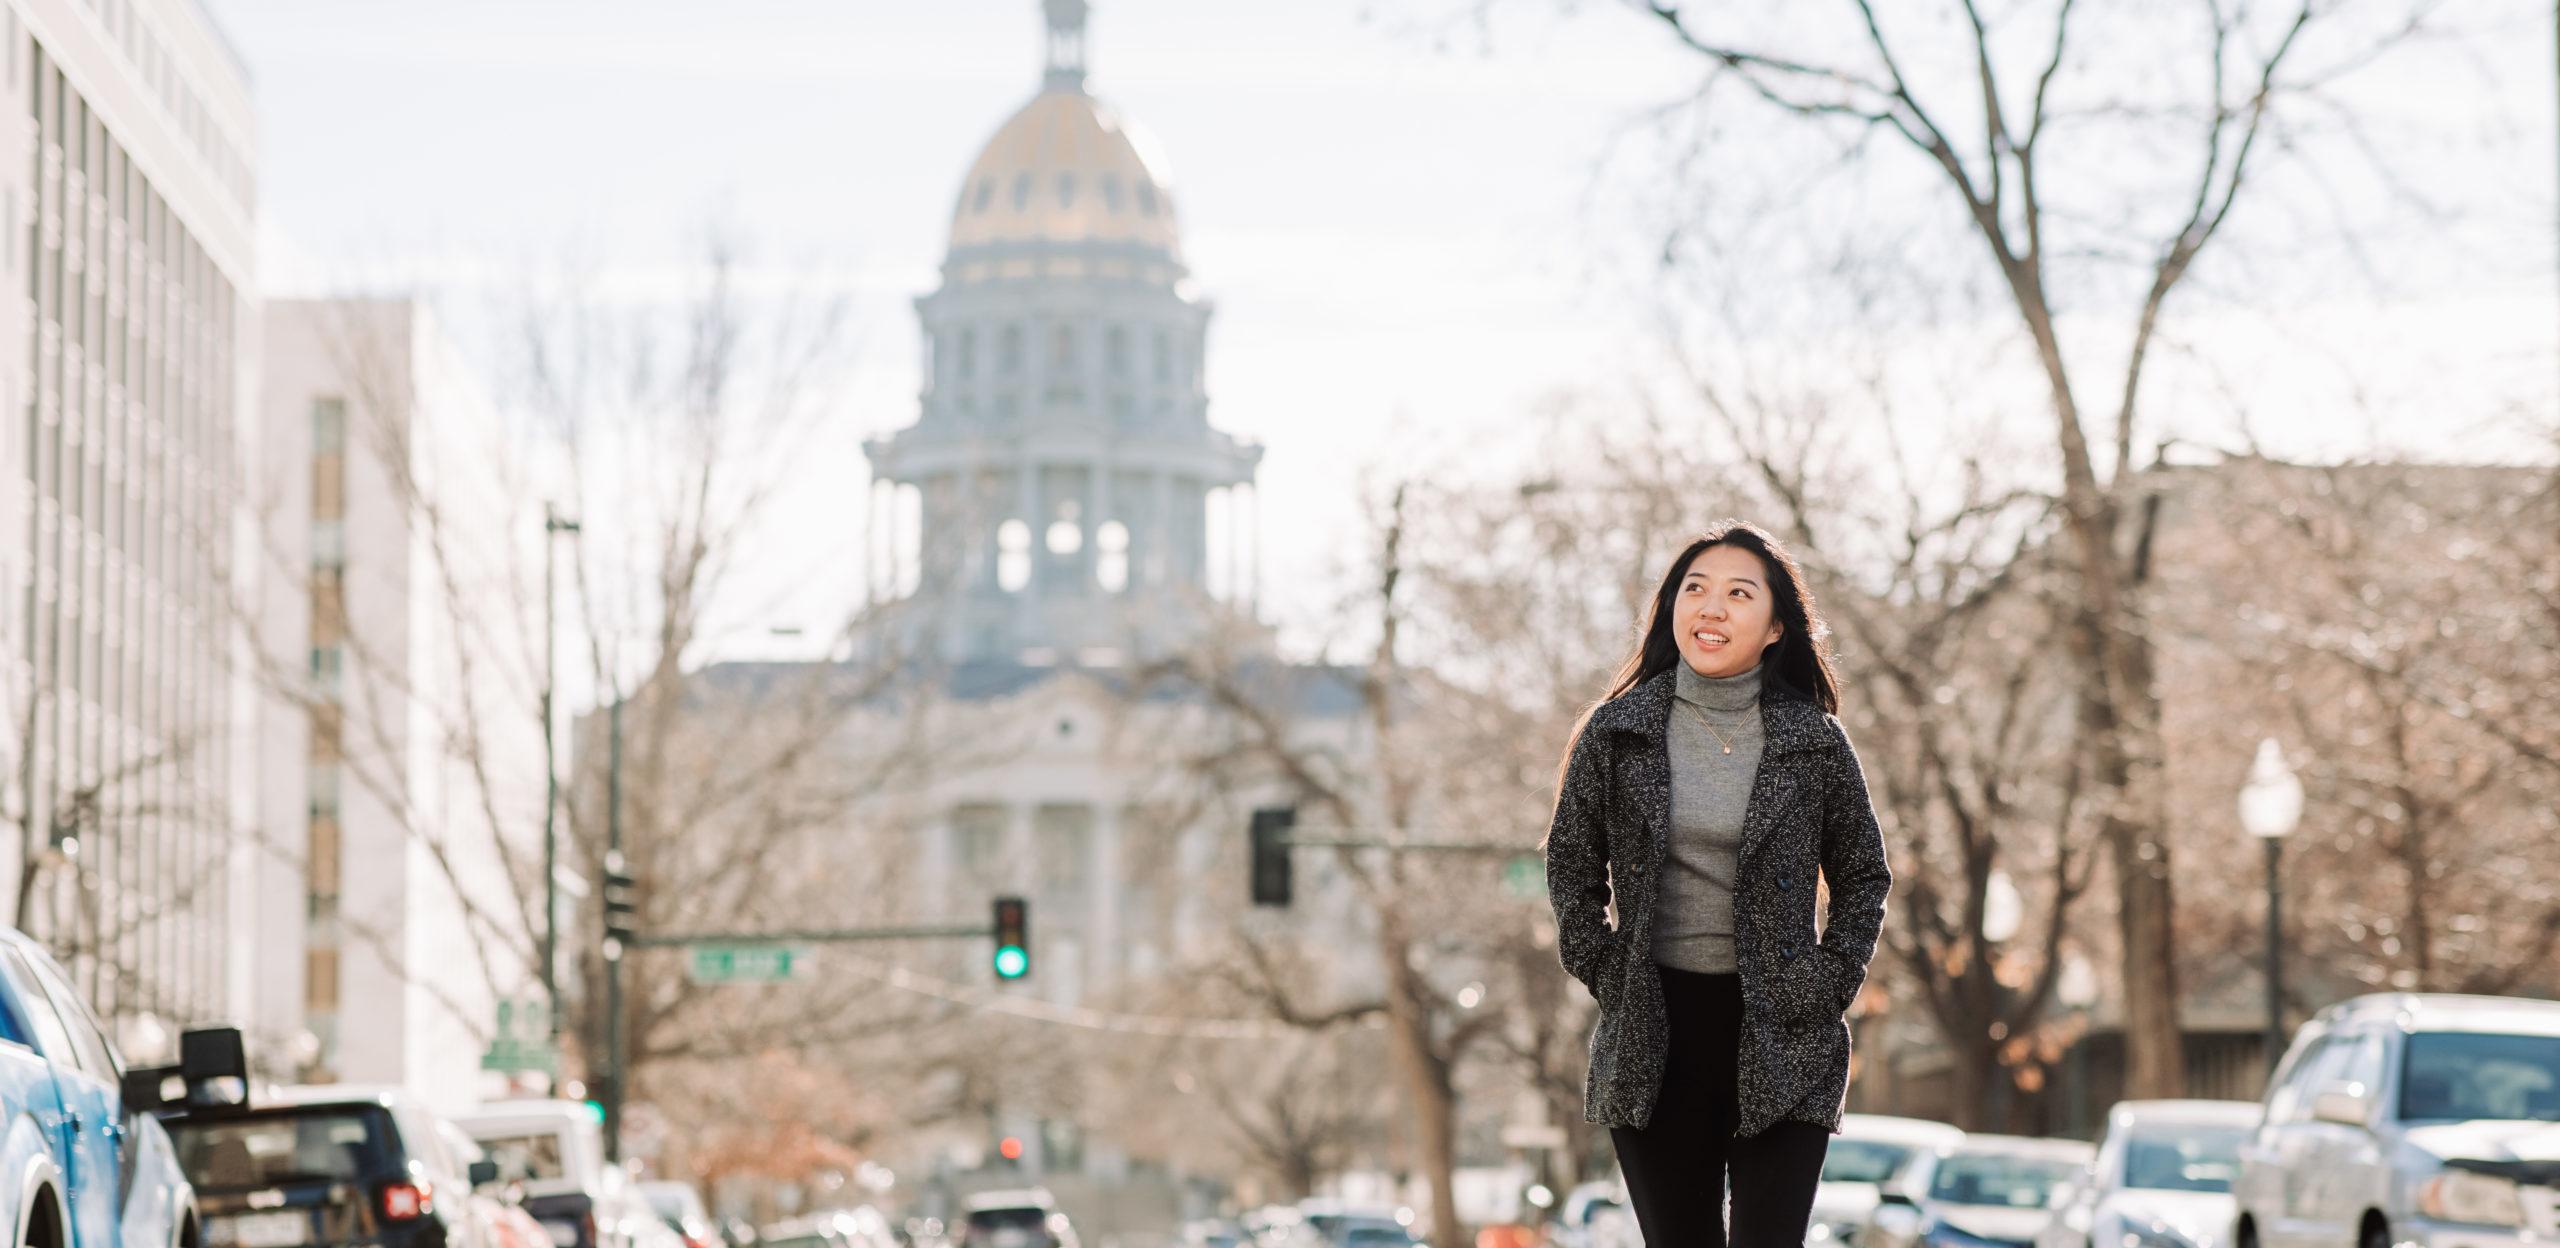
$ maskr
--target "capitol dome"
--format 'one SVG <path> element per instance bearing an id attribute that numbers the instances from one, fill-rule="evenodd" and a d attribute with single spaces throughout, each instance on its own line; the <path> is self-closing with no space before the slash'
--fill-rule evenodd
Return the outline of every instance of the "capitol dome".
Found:
<path id="1" fill-rule="evenodd" d="M 1053 88 L 1040 93 L 997 130 L 973 163 L 953 209 L 950 240 L 951 248 L 1015 242 L 1102 242 L 1142 244 L 1180 255 L 1174 204 L 1160 159 L 1150 159 L 1148 142 L 1110 107 L 1082 91 Z"/>

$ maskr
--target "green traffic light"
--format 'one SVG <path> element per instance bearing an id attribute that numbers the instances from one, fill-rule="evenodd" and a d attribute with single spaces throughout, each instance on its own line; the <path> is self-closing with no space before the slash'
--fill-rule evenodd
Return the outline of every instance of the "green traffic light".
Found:
<path id="1" fill-rule="evenodd" d="M 994 967 L 998 977 L 1005 979 L 1019 979 L 1027 973 L 1029 960 L 1026 950 L 1015 946 L 1007 946 L 998 948 L 995 954 Z"/>

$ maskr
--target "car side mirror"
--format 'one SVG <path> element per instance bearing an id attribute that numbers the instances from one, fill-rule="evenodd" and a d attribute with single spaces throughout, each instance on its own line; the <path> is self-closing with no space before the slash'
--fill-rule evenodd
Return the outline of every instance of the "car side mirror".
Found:
<path id="1" fill-rule="evenodd" d="M 120 1077 L 121 1100 L 129 1113 L 143 1113 L 164 1109 L 174 1100 L 183 1099 L 183 1084 L 175 1098 L 170 1093 L 171 1082 L 178 1077 L 172 1067 L 150 1067 L 125 1070 Z"/>
<path id="2" fill-rule="evenodd" d="M 484 1159 L 470 1162 L 467 1167 L 467 1182 L 470 1187 L 477 1188 L 497 1182 L 500 1176 L 499 1165 L 494 1161 Z"/>
<path id="3" fill-rule="evenodd" d="M 2370 1100 L 2359 1084 L 2339 1084 L 2318 1094 L 2313 1101 L 2312 1116 L 2321 1122 L 2360 1127 L 2366 1125 L 2371 1107 Z"/>
<path id="4" fill-rule="evenodd" d="M 215 1078 L 247 1078 L 248 1070 L 242 1033 L 237 1027 L 190 1029 L 181 1034 L 179 1072 L 191 1088 Z"/>

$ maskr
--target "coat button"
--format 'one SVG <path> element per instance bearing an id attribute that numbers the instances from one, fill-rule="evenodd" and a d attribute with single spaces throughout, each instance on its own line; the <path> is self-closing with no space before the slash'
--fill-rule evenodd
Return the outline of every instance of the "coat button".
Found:
<path id="1" fill-rule="evenodd" d="M 1784 947 L 1784 957 L 1791 960 L 1797 956 L 1797 946 L 1790 944 Z"/>
<path id="2" fill-rule="evenodd" d="M 1791 883 L 1789 878 L 1781 876 L 1778 880 L 1778 886 L 1781 891 L 1787 891 L 1790 887 Z"/>

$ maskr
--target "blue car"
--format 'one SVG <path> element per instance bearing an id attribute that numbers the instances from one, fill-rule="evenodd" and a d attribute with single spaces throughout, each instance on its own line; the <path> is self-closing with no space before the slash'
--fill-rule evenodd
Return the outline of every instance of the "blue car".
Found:
<path id="1" fill-rule="evenodd" d="M 5 1116 L 5 1138 L 0 1140 L 0 1219 L 0 1243 L 39 1248 L 197 1248 L 199 1238 L 194 1196 L 154 1110 L 167 1077 L 183 1077 L 177 1068 L 127 1073 L 99 1025 L 48 954 L 25 935 L 0 927 L 0 1116 Z M 213 1051 L 190 1032 L 200 1059 Z M 191 1067 L 185 1075 L 210 1075 L 211 1067 Z M 238 1052 L 237 1032 L 230 1032 L 229 1052 Z"/>

